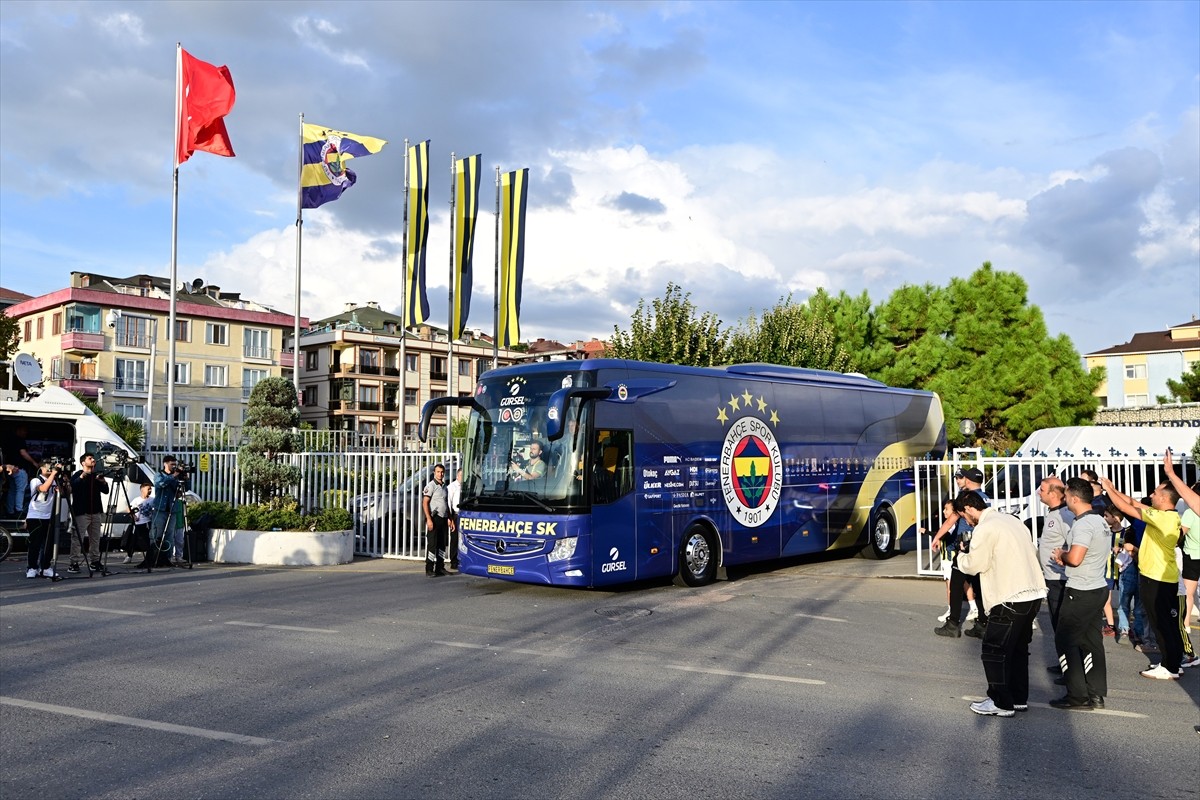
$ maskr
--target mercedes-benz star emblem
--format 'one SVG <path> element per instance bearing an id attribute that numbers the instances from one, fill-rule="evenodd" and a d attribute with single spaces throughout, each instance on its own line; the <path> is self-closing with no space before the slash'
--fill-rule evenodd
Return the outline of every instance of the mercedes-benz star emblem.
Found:
<path id="1" fill-rule="evenodd" d="M 506 549 L 506 544 L 504 540 L 497 539 L 495 543 L 495 548 L 497 553 L 504 553 Z"/>

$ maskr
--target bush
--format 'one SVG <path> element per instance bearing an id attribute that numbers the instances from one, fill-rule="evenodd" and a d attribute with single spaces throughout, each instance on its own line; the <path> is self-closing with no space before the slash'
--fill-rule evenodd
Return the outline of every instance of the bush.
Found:
<path id="1" fill-rule="evenodd" d="M 211 527 L 216 528 L 263 531 L 279 530 L 290 531 L 339 531 L 353 528 L 353 516 L 345 509 L 334 505 L 309 514 L 302 514 L 293 500 L 254 504 L 248 504 L 235 507 L 223 502 L 199 502 L 188 507 L 187 516 L 189 524 L 193 523 L 203 515 L 209 513 L 212 517 Z"/>

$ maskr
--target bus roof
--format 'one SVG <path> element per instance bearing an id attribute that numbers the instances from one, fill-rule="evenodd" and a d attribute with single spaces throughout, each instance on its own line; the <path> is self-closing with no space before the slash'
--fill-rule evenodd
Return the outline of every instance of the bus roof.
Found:
<path id="1" fill-rule="evenodd" d="M 716 367 L 699 367 L 622 359 L 601 359 L 576 361 L 549 361 L 511 365 L 486 372 L 483 377 L 502 377 L 513 374 L 522 374 L 571 371 L 592 371 L 607 369 L 707 375 L 714 378 L 736 376 L 783 382 L 829 385 L 870 389 L 889 389 L 893 391 L 914 391 L 918 390 L 897 389 L 858 373 L 848 373 L 760 363 L 747 363 Z"/>

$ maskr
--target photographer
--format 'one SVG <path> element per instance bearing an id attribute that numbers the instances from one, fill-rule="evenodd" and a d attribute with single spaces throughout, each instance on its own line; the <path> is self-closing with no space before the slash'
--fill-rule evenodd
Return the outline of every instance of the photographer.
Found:
<path id="1" fill-rule="evenodd" d="M 45 577 L 54 579 L 55 573 L 51 565 L 52 547 L 48 536 L 53 527 L 53 515 L 59 475 L 59 467 L 46 460 L 39 468 L 39 473 L 29 485 L 31 495 L 26 524 L 28 532 L 27 578 Z"/>
<path id="2" fill-rule="evenodd" d="M 75 521 L 75 536 L 70 539 L 70 563 L 67 572 L 78 573 L 82 537 L 88 536 L 88 560 L 93 571 L 100 571 L 100 541 L 105 508 L 105 499 L 101 496 L 109 494 L 109 486 L 105 478 L 95 472 L 96 458 L 92 453 L 86 453 L 80 460 L 80 469 L 70 479 L 70 496 L 71 512 Z"/>
<path id="3" fill-rule="evenodd" d="M 169 527 L 176 500 L 182 487 L 181 480 L 182 472 L 175 457 L 167 454 L 162 460 L 162 471 L 156 475 L 154 483 L 153 514 L 151 525 L 151 551 L 157 545 L 163 552 L 170 552 L 172 544 L 174 552 L 174 561 L 178 563 L 184 560 L 183 541 L 185 532 L 182 526 L 174 526 L 173 542 L 160 543 Z M 144 564 L 151 565 L 152 557 L 149 552 Z"/>

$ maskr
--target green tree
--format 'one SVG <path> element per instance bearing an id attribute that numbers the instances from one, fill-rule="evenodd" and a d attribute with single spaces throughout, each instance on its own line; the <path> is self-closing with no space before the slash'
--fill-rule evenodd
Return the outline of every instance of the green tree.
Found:
<path id="1" fill-rule="evenodd" d="M 20 337 L 18 320 L 0 312 L 0 361 L 8 362 L 16 352 L 20 341 Z M 0 375 L 5 379 L 1 385 L 8 386 L 7 377 L 10 367 L 3 364 L 0 368 Z"/>
<path id="2" fill-rule="evenodd" d="M 798 305 L 789 297 L 783 298 L 771 309 L 764 311 L 761 318 L 751 315 L 730 335 L 727 356 L 729 362 L 760 362 L 808 368 L 847 371 L 852 368 L 853 359 L 837 341 L 833 331 L 833 314 L 824 310 L 815 312 L 804 305 Z"/>
<path id="3" fill-rule="evenodd" d="M 1179 402 L 1181 403 L 1200 402 L 1200 360 L 1193 361 L 1192 368 L 1187 372 L 1183 373 L 1179 381 L 1169 379 L 1165 382 L 1172 395 L 1168 396 L 1157 396 L 1157 402 L 1162 404 Z"/>
<path id="4" fill-rule="evenodd" d="M 647 309 L 645 300 L 640 300 L 631 320 L 630 331 L 623 331 L 615 325 L 613 337 L 606 343 L 610 357 L 697 366 L 710 366 L 725 363 L 728 334 L 721 330 L 721 321 L 710 311 L 699 316 L 689 293 L 684 293 L 681 287 L 672 282 L 667 285 L 665 296 L 652 301 L 651 308 Z"/>
<path id="5" fill-rule="evenodd" d="M 141 420 L 130 418 L 115 412 L 105 412 L 97 402 L 77 392 L 71 392 L 90 410 L 97 416 L 115 433 L 136 451 L 141 451 L 145 445 L 145 426 Z"/>
<path id="6" fill-rule="evenodd" d="M 299 423 L 299 411 L 295 389 L 291 381 L 282 377 L 271 377 L 263 380 L 254 386 L 249 399 L 247 417 L 245 422 L 246 444 L 239 449 L 238 464 L 243 476 L 243 486 L 256 502 L 265 503 L 280 500 L 289 489 L 298 484 L 302 476 L 298 468 L 284 462 L 281 456 L 299 451 L 301 447 L 300 435 L 294 431 Z"/>
<path id="7" fill-rule="evenodd" d="M 875 336 L 874 313 L 869 295 L 865 290 L 857 296 L 852 296 L 843 291 L 834 297 L 820 287 L 804 304 L 803 313 L 829 331 L 837 344 L 851 358 L 850 369 L 862 371 L 869 367 L 868 361 L 874 348 Z"/>
<path id="8" fill-rule="evenodd" d="M 1099 401 L 1093 393 L 1103 379 L 1103 369 L 1085 371 L 1080 357 L 1067 336 L 1050 337 L 1040 309 L 1027 303 L 1028 284 L 1016 273 L 994 271 L 987 261 L 967 279 L 954 278 L 946 288 L 902 286 L 875 312 L 875 347 L 871 355 L 871 376 L 892 385 L 933 390 L 941 396 L 946 417 L 947 434 L 952 446 L 965 443 L 957 429 L 963 418 L 974 419 L 977 429 L 972 443 L 996 450 L 1009 450 L 1039 428 L 1087 424 L 1093 417 Z"/>

